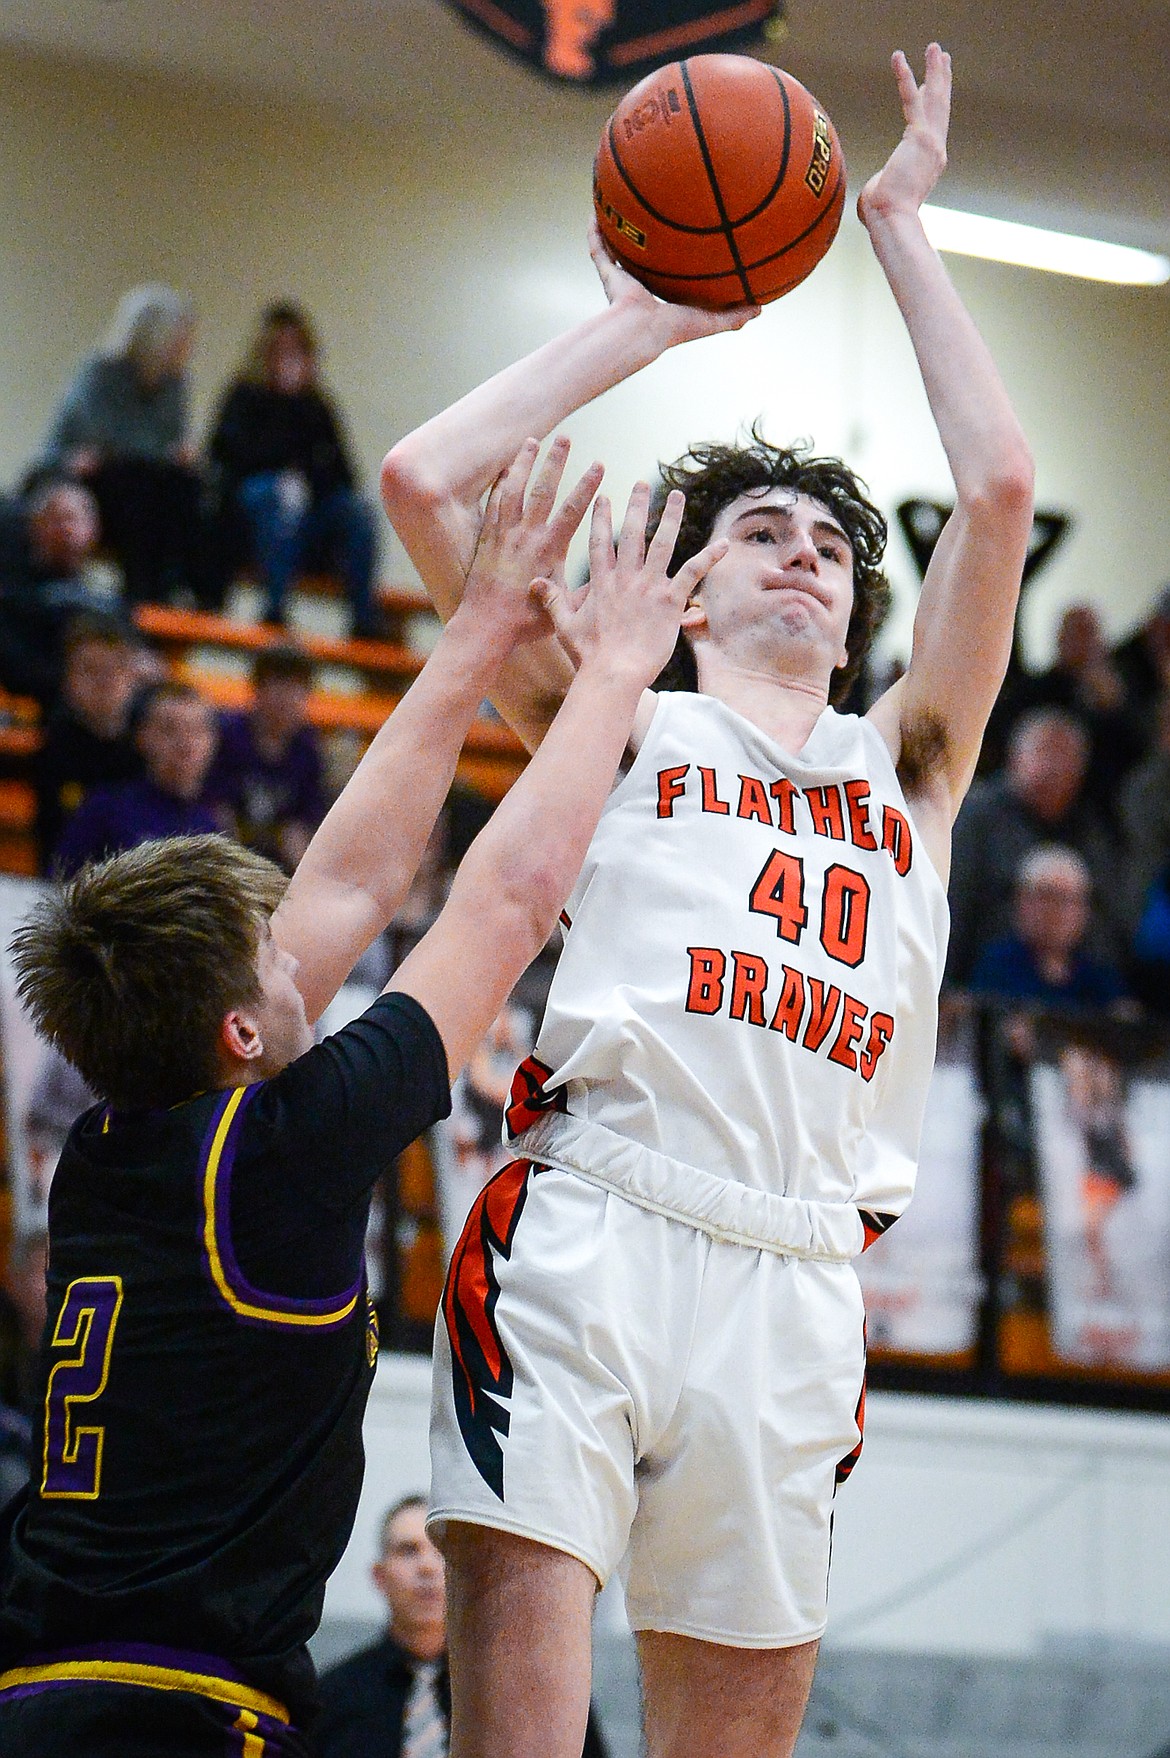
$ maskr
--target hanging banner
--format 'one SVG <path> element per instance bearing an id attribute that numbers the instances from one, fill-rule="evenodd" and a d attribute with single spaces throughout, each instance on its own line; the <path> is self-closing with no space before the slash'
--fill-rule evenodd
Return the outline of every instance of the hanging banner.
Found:
<path id="1" fill-rule="evenodd" d="M 1082 1039 L 1063 1048 L 1055 1060 L 1033 1065 L 1030 1092 L 1036 1158 L 1043 1212 L 1048 1308 L 1053 1353 L 1062 1361 L 1092 1367 L 1150 1371 L 1170 1369 L 1170 1080 L 1130 1070 L 1103 1045 L 1095 1045 Z"/>
<path id="2" fill-rule="evenodd" d="M 942 1013 L 939 1048 L 925 1111 L 915 1195 L 904 1215 L 856 1261 L 865 1302 L 868 1345 L 875 1354 L 944 1358 L 950 1366 L 967 1361 L 975 1349 L 982 1284 L 978 1266 L 981 1141 L 985 1106 L 977 1078 L 972 1021 L 966 1013 Z"/>
<path id="3" fill-rule="evenodd" d="M 744 50 L 759 42 L 766 26 L 776 30 L 785 18 L 785 0 L 733 0 L 727 5 L 715 0 L 452 0 L 460 14 L 553 80 L 580 85 L 632 84 L 645 73 L 678 56 L 702 52 Z"/>

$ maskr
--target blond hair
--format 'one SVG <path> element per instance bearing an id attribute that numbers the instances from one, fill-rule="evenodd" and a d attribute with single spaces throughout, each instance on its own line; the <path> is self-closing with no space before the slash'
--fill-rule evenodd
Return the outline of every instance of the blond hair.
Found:
<path id="1" fill-rule="evenodd" d="M 219 1034 L 225 1012 L 259 999 L 256 958 L 261 927 L 282 898 L 288 881 L 275 864 L 221 835 L 203 835 L 151 841 L 84 867 L 73 879 L 46 894 L 11 939 L 17 990 L 40 1032 L 77 1068 L 93 1090 L 118 1108 L 167 1107 L 218 1084 Z"/>

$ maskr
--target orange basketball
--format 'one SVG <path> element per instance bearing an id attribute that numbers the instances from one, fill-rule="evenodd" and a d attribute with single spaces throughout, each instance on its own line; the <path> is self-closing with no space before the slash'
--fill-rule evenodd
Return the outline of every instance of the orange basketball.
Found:
<path id="1" fill-rule="evenodd" d="M 792 75 L 745 56 L 714 54 L 691 57 L 651 73 L 626 95 L 603 129 L 594 165 L 594 201 L 601 232 L 612 255 L 652 292 L 670 300 L 714 308 L 772 301 L 800 283 L 822 258 L 839 229 L 847 176 L 832 121 L 809 93 Z"/>

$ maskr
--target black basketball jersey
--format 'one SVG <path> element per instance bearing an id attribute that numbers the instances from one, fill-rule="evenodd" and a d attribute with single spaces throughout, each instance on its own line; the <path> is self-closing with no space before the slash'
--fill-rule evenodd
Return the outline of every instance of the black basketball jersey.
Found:
<path id="1" fill-rule="evenodd" d="M 349 1537 L 362 1477 L 361 1424 L 376 1357 L 376 1322 L 364 1288 L 363 1249 L 371 1187 L 397 1153 L 450 1107 L 442 1041 L 421 1006 L 405 995 L 390 995 L 266 1083 L 204 1094 L 164 1112 L 91 1110 L 74 1125 L 53 1182 L 50 1203 L 49 1315 L 43 1352 L 43 1395 L 30 1492 L 10 1515 L 0 1581 L 0 1668 L 26 1689 L 67 1678 L 168 1684 L 167 1674 L 237 1678 L 284 1706 L 301 1725 L 314 1706 L 314 1677 L 305 1644 L 319 1620 L 325 1584 Z"/>

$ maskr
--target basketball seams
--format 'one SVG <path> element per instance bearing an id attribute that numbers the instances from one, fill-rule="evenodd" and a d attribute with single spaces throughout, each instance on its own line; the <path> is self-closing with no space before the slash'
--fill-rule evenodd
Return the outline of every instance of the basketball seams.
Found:
<path id="1" fill-rule="evenodd" d="M 641 192 L 623 162 L 615 137 L 614 125 L 611 118 L 607 132 L 609 151 L 614 167 L 627 190 L 641 206 L 645 213 L 672 231 L 691 236 L 711 237 L 723 235 L 724 227 L 722 223 L 706 226 L 689 226 L 664 214 L 654 207 Z"/>
<path id="2" fill-rule="evenodd" d="M 734 272 L 740 281 L 746 302 L 752 302 L 753 296 L 735 236 L 735 228 L 728 215 L 704 130 L 698 104 L 691 84 L 687 60 L 679 62 L 680 75 L 694 131 L 717 210 L 722 220 L 722 231 L 732 258 Z"/>
<path id="3" fill-rule="evenodd" d="M 804 231 L 779 250 L 745 264 L 746 271 L 750 276 L 771 263 L 776 262 L 801 243 L 824 222 L 840 216 L 834 211 L 843 206 L 844 176 L 840 172 L 833 192 L 822 210 Z M 696 272 L 655 269 L 644 271 L 658 280 L 676 283 L 695 283 L 716 281 L 733 277 L 732 269 Z M 807 272 L 803 272 L 798 279 L 785 285 L 781 291 L 787 291 L 805 279 Z"/>

